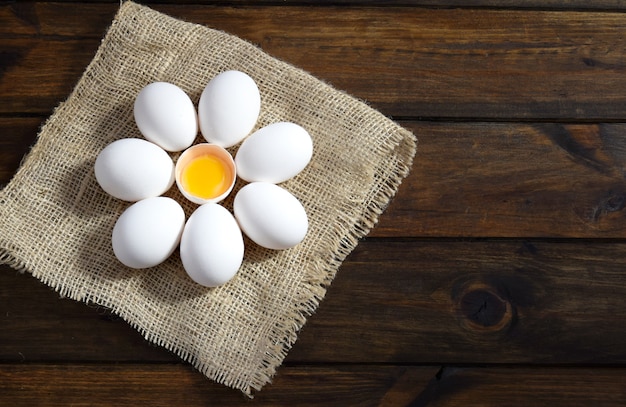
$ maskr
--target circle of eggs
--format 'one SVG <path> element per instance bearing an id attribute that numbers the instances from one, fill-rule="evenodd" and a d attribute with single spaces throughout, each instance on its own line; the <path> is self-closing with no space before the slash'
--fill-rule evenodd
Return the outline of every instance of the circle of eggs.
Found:
<path id="1" fill-rule="evenodd" d="M 147 85 L 137 95 L 133 108 L 135 122 L 143 138 L 123 138 L 110 143 L 99 153 L 94 166 L 96 180 L 104 191 L 115 198 L 133 203 L 117 218 L 111 237 L 114 255 L 123 264 L 131 268 L 142 269 L 156 266 L 171 256 L 178 246 L 183 267 L 193 281 L 208 288 L 224 284 L 234 277 L 241 266 L 244 255 L 244 234 L 257 245 L 271 250 L 284 250 L 295 246 L 303 240 L 308 230 L 308 219 L 305 209 L 297 198 L 278 184 L 293 178 L 305 168 L 312 158 L 313 144 L 309 133 L 299 125 L 289 122 L 272 123 L 250 134 L 257 123 L 261 105 L 260 91 L 252 78 L 243 72 L 231 70 L 220 73 L 209 81 L 199 99 L 197 112 L 189 96 L 179 86 L 166 82 L 155 82 Z M 193 159 L 206 159 L 199 151 L 216 151 L 215 156 L 227 164 L 224 168 L 185 183 L 183 176 Z M 206 183 L 208 179 L 224 178 L 229 167 L 234 173 L 217 196 L 199 196 L 189 182 Z M 173 199 L 161 196 L 175 183 L 185 198 L 198 205 L 187 221 L 181 205 Z M 247 182 L 237 193 L 233 202 L 233 214 L 218 203 L 232 191 L 236 176 Z M 241 143 L 234 158 L 224 149 Z M 199 130 L 206 142 L 192 146 Z M 182 152 L 176 163 L 167 152 Z"/>

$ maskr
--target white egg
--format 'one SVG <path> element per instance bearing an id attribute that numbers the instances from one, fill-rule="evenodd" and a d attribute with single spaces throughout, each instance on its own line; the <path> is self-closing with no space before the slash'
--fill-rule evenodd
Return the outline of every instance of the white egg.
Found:
<path id="1" fill-rule="evenodd" d="M 303 240 L 308 230 L 308 219 L 305 209 L 297 198 L 284 188 L 271 183 L 257 182 L 248 184 L 241 188 L 235 197 L 233 207 L 235 217 L 244 233 L 253 241 L 263 247 L 276 250 L 286 249 L 295 246 Z"/>
<path id="2" fill-rule="evenodd" d="M 198 207 L 190 217 L 185 226 L 180 245 L 180 255 L 185 270 L 191 279 L 202 286 L 213 287 L 221 285 L 232 279 L 239 269 L 243 261 L 244 249 L 243 237 L 238 225 L 232 214 L 221 205 L 214 203 L 208 203 Z"/>
<path id="3" fill-rule="evenodd" d="M 283 182 L 293 177 L 303 170 L 310 161 L 313 153 L 313 144 L 309 133 L 303 128 L 295 123 L 285 122 L 277 122 L 269 125 L 258 130 L 244 140 L 237 153 L 235 159 L 238 177 L 250 182 L 263 182 L 278 183 Z"/>
<path id="4" fill-rule="evenodd" d="M 259 90 L 253 79 L 245 73 L 231 70 L 223 72 L 211 79 L 201 94 L 198 106 L 198 114 L 200 130 L 204 138 L 209 142 L 225 148 L 233 146 L 245 138 L 253 129 L 257 121 L 260 111 L 261 99 Z"/>
<path id="5" fill-rule="evenodd" d="M 128 207 L 117 220 L 112 233 L 112 244 L 114 253 L 120 262 L 129 267 L 139 269 L 156 266 L 166 260 L 173 252 L 179 244 L 185 223 L 185 215 L 181 206 L 173 199 L 166 197 L 154 197 L 139 201 Z"/>
<path id="6" fill-rule="evenodd" d="M 94 168 L 96 180 L 105 192 L 119 199 L 132 202 L 160 195 L 167 191 L 174 184 L 174 164 L 172 159 L 163 149 L 152 143 L 142 139 L 128 138 L 114 141 L 105 147 L 97 156 Z"/>
<path id="7" fill-rule="evenodd" d="M 193 142 L 198 132 L 198 126 L 197 115 L 193 103 L 187 94 L 180 88 L 173 84 L 165 82 L 155 82 L 148 85 L 141 90 L 136 98 L 134 105 L 134 116 L 137 126 L 144 137 L 168 151 L 177 152 L 189 147 Z"/>

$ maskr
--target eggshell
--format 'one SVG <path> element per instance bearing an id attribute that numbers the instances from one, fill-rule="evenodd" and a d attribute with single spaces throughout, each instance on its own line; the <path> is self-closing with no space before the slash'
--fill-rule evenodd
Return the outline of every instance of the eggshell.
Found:
<path id="1" fill-rule="evenodd" d="M 198 114 L 200 130 L 206 141 L 227 148 L 237 144 L 251 132 L 257 121 L 260 112 L 261 100 L 259 89 L 253 79 L 245 73 L 231 70 L 223 72 L 211 79 L 201 94 L 198 106 Z"/>
<path id="2" fill-rule="evenodd" d="M 231 213 L 221 205 L 214 203 L 208 203 L 198 207 L 189 218 L 183 232 L 180 247 L 180 254 L 184 268 L 191 279 L 202 286 L 213 287 L 221 285 L 233 278 L 239 269 L 243 261 L 244 247 L 243 236 L 235 219 Z"/>
<path id="3" fill-rule="evenodd" d="M 114 141 L 105 147 L 97 156 L 94 168 L 96 180 L 105 192 L 119 199 L 132 202 L 160 195 L 167 191 L 173 184 L 175 179 L 174 174 L 175 165 L 169 155 L 162 149 L 156 145 L 143 139 L 127 138 Z"/>
<path id="4" fill-rule="evenodd" d="M 138 128 L 145 138 L 168 151 L 175 152 L 183 150 L 192 144 L 198 132 L 198 126 L 197 115 L 193 103 L 187 94 L 180 88 L 173 84 L 165 82 L 154 82 L 143 88 L 137 96 L 134 105 L 134 117 Z"/>
<path id="5" fill-rule="evenodd" d="M 281 183 L 291 178 L 301 172 L 311 160 L 313 149 L 312 139 L 307 131 L 297 124 L 288 122 L 277 122 L 269 125 L 258 130 L 244 140 L 236 154 L 235 161 L 238 176 L 249 182 L 260 182 Z"/>
<path id="6" fill-rule="evenodd" d="M 171 255 L 178 245 L 185 225 L 185 215 L 181 206 L 173 199 L 166 197 L 153 197 L 135 203 L 127 208 L 117 220 L 112 233 L 112 244 L 114 253 L 120 262 L 131 268 L 141 269 L 155 266 L 163 262 Z"/>
<path id="7" fill-rule="evenodd" d="M 228 196 L 234 187 L 236 180 L 236 172 L 235 163 L 230 153 L 223 148 L 214 144 L 201 143 L 193 146 L 183 152 L 179 157 L 175 166 L 175 178 L 177 186 L 181 193 L 189 200 L 197 204 L 214 203 L 220 202 Z M 203 156 L 217 157 L 224 166 L 224 183 L 229 185 L 222 194 L 211 198 L 206 198 L 197 196 L 185 189 L 184 184 L 182 180 L 185 167 L 190 164 L 193 160 Z"/>
<path id="8" fill-rule="evenodd" d="M 257 182 L 248 184 L 241 188 L 235 197 L 233 205 L 234 215 L 242 230 L 252 241 L 265 248 L 277 250 L 287 249 L 296 245 L 304 239 L 308 229 L 308 219 L 305 209 L 297 198 L 284 188 L 271 183 Z"/>

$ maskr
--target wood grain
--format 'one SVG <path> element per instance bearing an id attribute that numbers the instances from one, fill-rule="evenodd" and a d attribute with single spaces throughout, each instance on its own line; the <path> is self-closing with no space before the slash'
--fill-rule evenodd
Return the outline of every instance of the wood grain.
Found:
<path id="1" fill-rule="evenodd" d="M 171 364 L 159 365 L 14 365 L 0 370 L 0 393 L 10 406 L 104 406 L 134 404 L 161 406 L 250 405 L 292 406 L 296 399 L 308 406 L 349 405 L 362 406 L 527 406 L 528 399 L 519 395 L 533 394 L 532 406 L 564 406 L 615 405 L 626 402 L 626 393 L 619 370 L 607 368 L 589 368 L 583 369 L 551 368 L 533 369 L 514 367 L 467 368 L 447 367 L 438 372 L 436 367 L 405 366 L 401 367 L 375 366 L 285 366 L 267 389 L 257 394 L 254 401 L 247 400 L 239 393 L 207 381 L 187 366 Z M 171 385 L 172 376 L 177 378 L 175 389 Z"/>
<path id="2" fill-rule="evenodd" d="M 442 406 L 490 406 L 497 407 L 505 405 L 513 407 L 566 405 L 571 406 L 604 406 L 621 405 L 626 402 L 626 388 L 623 381 L 623 374 L 617 369 L 600 369 L 540 368 L 532 369 L 515 367 L 503 368 L 464 368 L 452 367 L 443 369 L 431 383 L 411 405 L 435 407 Z"/>
<path id="3" fill-rule="evenodd" d="M 293 363 L 533 363 L 550 364 L 579 363 L 610 364 L 626 362 L 625 325 L 620 323 L 626 318 L 626 244 L 522 241 L 450 241 L 369 239 L 362 242 L 343 265 L 318 311 L 307 323 L 287 360 Z M 0 275 L 0 294 L 4 311 L 0 333 L 0 360 L 13 361 L 172 361 L 171 355 L 150 345 L 125 323 L 104 310 L 65 300 L 32 278 L 5 269 Z"/>
<path id="4" fill-rule="evenodd" d="M 109 365 L 97 366 L 76 364 L 71 366 L 61 365 L 17 365 L 0 371 L 0 393 L 11 406 L 31 406 L 35 404 L 43 406 L 57 406 L 78 405 L 100 406 L 123 405 L 129 403 L 154 406 L 196 406 L 252 403 L 240 393 L 208 381 L 188 366 L 178 364 L 150 365 Z M 330 402 L 342 402 L 351 405 L 403 405 L 412 400 L 437 372 L 437 367 L 414 367 L 338 366 L 332 367 L 301 366 L 289 367 L 268 386 L 270 390 L 257 394 L 254 405 L 291 406 L 294 400 L 307 400 L 307 406 L 326 406 Z M 172 376 L 177 378 L 177 387 L 173 390 L 170 385 Z M 38 404 L 42 398 L 46 400 L 44 404 Z"/>
<path id="5" fill-rule="evenodd" d="M 301 334 L 299 345 L 290 356 L 296 360 L 324 360 L 329 351 L 343 360 L 393 362 L 409 361 L 455 363 L 623 363 L 626 353 L 619 343 L 626 333 L 621 325 L 624 284 L 624 247 L 618 244 L 516 241 L 450 242 L 434 241 L 367 241 L 355 251 L 336 278 L 316 318 L 312 318 Z M 351 345 L 355 340 L 365 345 L 367 353 Z"/>
<path id="6" fill-rule="evenodd" d="M 626 238 L 625 220 L 626 188 L 624 173 L 626 166 L 626 125 L 622 123 L 606 124 L 511 123 L 477 122 L 469 123 L 405 121 L 400 123 L 413 131 L 419 139 L 419 151 L 411 173 L 371 234 L 376 237 L 546 237 Z M 0 142 L 0 184 L 8 182 L 33 141 L 42 118 L 0 118 L 4 135 Z"/>
<path id="7" fill-rule="evenodd" d="M 489 7 L 523 9 L 539 9 L 574 10 L 624 10 L 624 3 L 619 0 L 597 0 L 591 3 L 584 0 L 282 0 L 278 2 L 274 0 L 230 0 L 226 2 L 222 0 L 185 0 L 185 4 L 219 5 L 229 4 L 239 6 L 249 6 L 254 5 L 275 6 L 279 4 L 283 6 L 333 6 L 337 5 L 348 6 L 398 7 L 411 6 L 419 7 L 426 6 L 455 7 Z M 161 4 L 169 4 L 172 0 L 146 0 L 141 3 L 154 6 Z M 17 1 L 15 7 L 30 7 L 27 1 Z M 84 0 L 80 3 L 100 3 L 102 0 Z M 75 3 L 75 0 L 57 0 L 56 3 Z"/>
<path id="8" fill-rule="evenodd" d="M 0 114 L 28 114 L 49 115 L 57 105 L 66 99 L 79 79 L 82 72 L 93 57 L 99 42 L 92 40 L 73 40 L 51 41 L 39 39 L 26 38 L 10 39 L 2 39 L 0 53 L 2 66 L 0 78 Z"/>
<path id="9" fill-rule="evenodd" d="M 462 9 L 339 7 L 248 7 L 244 8 L 159 5 L 158 9 L 174 16 L 230 32 L 258 45 L 270 54 L 294 64 L 368 102 L 388 115 L 399 117 L 441 117 L 454 118 L 594 120 L 623 120 L 626 101 L 626 79 L 621 53 L 626 44 L 622 32 L 626 17 L 623 13 L 612 13 Z M 61 5 L 44 4 L 27 11 L 28 18 L 17 18 L 11 5 L 0 6 L 1 14 L 8 23 L 0 31 L 5 38 L 2 47 L 4 73 L 0 81 L 0 113 L 8 109 L 36 113 L 47 113 L 66 96 L 93 54 L 115 11 L 114 5 L 88 5 L 89 19 L 77 19 Z M 33 31 L 46 37 L 25 34 L 14 39 L 13 30 L 20 32 Z M 16 64 L 21 66 L 16 78 L 11 67 Z"/>
<path id="10" fill-rule="evenodd" d="M 621 238 L 626 236 L 624 227 L 626 196 L 624 169 L 626 165 L 626 145 L 623 135 L 626 131 L 624 124 L 497 123 L 489 122 L 454 123 L 446 122 L 401 122 L 419 138 L 418 153 L 411 173 L 373 231 L 371 236 L 492 237 L 574 237 Z"/>
<path id="11" fill-rule="evenodd" d="M 0 118 L 0 127 L 2 135 L 0 138 L 0 187 L 7 183 L 13 176 L 17 170 L 23 158 L 27 153 L 30 147 L 35 141 L 41 124 L 43 119 L 39 118 L 22 118 L 10 117 L 8 118 Z"/>

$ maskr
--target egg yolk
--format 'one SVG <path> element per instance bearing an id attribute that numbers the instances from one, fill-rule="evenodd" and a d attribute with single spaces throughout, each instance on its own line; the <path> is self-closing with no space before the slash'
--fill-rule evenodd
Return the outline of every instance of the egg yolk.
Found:
<path id="1" fill-rule="evenodd" d="M 228 190 L 233 176 L 232 171 L 220 158 L 208 155 L 195 158 L 183 169 L 181 179 L 184 189 L 194 196 L 205 199 L 209 199 L 217 197 L 221 195 Z"/>

